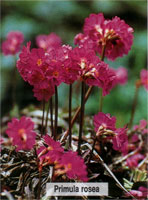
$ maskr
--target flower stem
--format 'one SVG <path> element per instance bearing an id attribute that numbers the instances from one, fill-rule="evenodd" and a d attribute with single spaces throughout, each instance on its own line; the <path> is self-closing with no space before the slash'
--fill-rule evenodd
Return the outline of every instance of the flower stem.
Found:
<path id="1" fill-rule="evenodd" d="M 100 56 L 101 61 L 103 61 L 105 56 L 105 52 L 106 44 L 104 44 L 102 48 L 101 57 Z"/>
<path id="2" fill-rule="evenodd" d="M 57 133 L 58 121 L 58 90 L 56 85 L 55 88 L 55 121 L 54 134 L 54 140 L 56 140 Z"/>
<path id="3" fill-rule="evenodd" d="M 46 116 L 45 129 L 45 134 L 47 131 L 48 118 L 50 106 L 50 101 L 48 104 Z"/>
<path id="4" fill-rule="evenodd" d="M 79 106 L 76 111 L 71 121 L 71 129 L 73 127 L 74 123 L 76 120 L 80 112 L 81 108 L 81 106 Z M 85 100 L 84 103 L 86 103 L 92 91 L 93 87 L 94 86 L 90 86 L 87 91 L 85 96 Z M 62 143 L 68 135 L 69 133 L 69 129 L 68 129 L 65 134 L 61 141 Z"/>
<path id="5" fill-rule="evenodd" d="M 71 117 L 72 103 L 72 84 L 70 84 L 69 87 L 69 147 L 71 147 L 71 139 L 72 135 L 71 130 Z"/>
<path id="6" fill-rule="evenodd" d="M 102 112 L 103 104 L 103 91 L 101 87 L 100 89 L 100 101 L 99 108 L 99 112 Z"/>
<path id="7" fill-rule="evenodd" d="M 80 119 L 79 134 L 78 147 L 78 151 L 77 149 L 79 156 L 81 154 L 80 147 L 81 147 L 82 137 L 83 126 L 84 116 L 85 102 L 85 84 L 83 80 L 82 82 L 81 97 L 81 104 Z"/>
<path id="8" fill-rule="evenodd" d="M 136 87 L 135 94 L 134 96 L 132 108 L 130 121 L 129 124 L 129 128 L 131 128 L 133 123 L 135 113 L 138 99 L 138 95 L 139 87 Z"/>
<path id="9" fill-rule="evenodd" d="M 100 99 L 99 103 L 100 101 L 99 106 L 99 112 L 102 112 L 103 104 L 103 90 L 104 89 L 100 88 Z M 101 55 L 100 60 L 103 61 L 105 56 L 105 51 L 106 45 L 104 44 L 102 48 L 102 52 Z"/>
<path id="10" fill-rule="evenodd" d="M 90 154 L 89 160 L 88 161 L 88 165 L 90 162 L 93 154 L 93 150 L 94 150 L 97 139 L 97 137 L 95 137 L 92 148 Z"/>
<path id="11" fill-rule="evenodd" d="M 12 107 L 13 109 L 16 104 L 16 85 L 17 71 L 16 65 L 15 65 L 13 69 L 12 78 Z M 16 64 L 16 56 L 14 56 L 14 63 Z"/>
<path id="12" fill-rule="evenodd" d="M 53 119 L 53 105 L 52 96 L 50 99 L 50 117 L 51 123 L 51 127 L 52 137 L 54 133 Z"/>
<path id="13" fill-rule="evenodd" d="M 40 200 L 41 188 L 41 179 L 42 171 L 39 171 L 39 180 L 38 187 L 37 196 L 37 200 Z"/>
<path id="14" fill-rule="evenodd" d="M 43 106 L 43 110 L 42 114 L 43 112 L 42 117 L 42 123 L 41 134 L 41 138 L 43 136 L 44 132 L 44 125 L 45 111 L 45 100 L 42 101 Z"/>

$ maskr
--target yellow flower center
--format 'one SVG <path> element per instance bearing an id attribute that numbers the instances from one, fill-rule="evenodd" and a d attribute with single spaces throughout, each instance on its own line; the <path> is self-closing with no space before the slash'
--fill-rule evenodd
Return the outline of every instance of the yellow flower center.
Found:
<path id="1" fill-rule="evenodd" d="M 54 71 L 53 74 L 53 76 L 58 77 L 59 76 L 59 72 L 58 71 Z"/>
<path id="2" fill-rule="evenodd" d="M 37 60 L 37 65 L 40 66 L 42 65 L 42 60 L 40 59 Z"/>
<path id="3" fill-rule="evenodd" d="M 25 142 L 27 141 L 27 136 L 25 132 L 25 129 L 21 128 L 23 129 L 19 129 L 18 132 L 19 136 L 20 135 L 22 141 Z"/>

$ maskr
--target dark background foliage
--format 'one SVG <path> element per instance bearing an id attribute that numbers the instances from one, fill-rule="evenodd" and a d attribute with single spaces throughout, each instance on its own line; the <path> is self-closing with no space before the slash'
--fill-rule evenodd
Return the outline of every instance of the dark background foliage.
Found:
<path id="1" fill-rule="evenodd" d="M 131 50 L 128 55 L 117 59 L 113 62 L 105 60 L 112 67 L 117 68 L 120 66 L 125 66 L 128 70 L 129 82 L 124 86 L 119 86 L 112 90 L 110 94 L 104 98 L 103 112 L 108 112 L 117 117 L 117 126 L 123 126 L 123 124 L 128 123 L 130 116 L 130 112 L 135 89 L 134 86 L 135 81 L 139 78 L 140 69 L 146 68 L 147 35 L 146 22 L 147 15 L 146 10 L 146 0 L 138 1 L 131 0 L 125 1 L 113 1 L 109 0 L 95 1 L 92 0 L 88 1 L 79 1 L 75 0 L 71 1 L 1 1 L 1 25 L 2 29 L 0 38 L 3 41 L 9 31 L 16 30 L 22 31 L 25 37 L 24 45 L 28 41 L 32 41 L 32 47 L 36 47 L 35 38 L 38 34 L 47 34 L 54 32 L 62 38 L 63 44 L 69 44 L 73 46 L 73 39 L 76 34 L 82 31 L 84 20 L 91 13 L 96 13 L 103 12 L 106 18 L 111 18 L 117 15 L 132 27 L 134 28 L 134 43 Z M 15 59 L 11 56 L 3 56 L 1 53 L 1 90 L 2 112 L 3 115 L 9 112 L 11 108 L 11 97 L 10 99 L 11 86 L 13 79 L 12 70 L 15 65 Z M 34 104 L 39 105 L 39 102 L 33 97 L 32 88 L 26 83 L 18 75 L 17 80 L 17 102 L 20 109 L 30 104 Z M 144 88 L 140 88 L 139 99 L 134 123 L 138 123 L 139 119 L 146 118 L 146 92 Z M 98 112 L 99 91 L 96 87 L 86 105 L 86 113 L 93 115 Z M 64 84 L 60 86 L 59 93 L 60 106 L 66 110 L 67 108 L 68 94 L 68 87 Z M 73 98 L 73 105 L 74 109 L 79 104 L 78 91 L 75 88 Z"/>

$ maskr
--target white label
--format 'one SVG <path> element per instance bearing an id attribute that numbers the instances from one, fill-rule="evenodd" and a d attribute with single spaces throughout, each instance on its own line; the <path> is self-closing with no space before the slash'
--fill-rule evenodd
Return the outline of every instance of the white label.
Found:
<path id="1" fill-rule="evenodd" d="M 53 196 L 108 196 L 108 183 L 90 183 L 86 182 L 88 183 L 47 183 L 46 186 L 46 197 Z"/>

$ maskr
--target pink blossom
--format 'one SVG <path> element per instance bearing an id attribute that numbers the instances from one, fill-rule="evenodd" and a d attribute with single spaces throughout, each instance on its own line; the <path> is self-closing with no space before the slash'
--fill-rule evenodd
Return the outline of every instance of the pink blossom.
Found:
<path id="1" fill-rule="evenodd" d="M 40 160 L 41 164 L 42 165 L 47 162 L 49 164 L 53 164 L 56 160 L 56 162 L 60 160 L 62 155 L 64 151 L 64 150 L 61 146 L 59 142 L 53 140 L 49 135 L 45 135 L 43 138 L 46 144 L 47 145 L 48 145 L 47 147 L 43 146 L 40 147 L 37 151 L 38 156 Z"/>
<path id="2" fill-rule="evenodd" d="M 126 164 L 126 165 L 130 167 L 130 168 L 134 168 L 138 166 L 138 162 L 143 159 L 144 159 L 144 156 L 142 154 L 138 153 L 134 155 L 129 157 L 128 159 L 127 157 Z"/>
<path id="3" fill-rule="evenodd" d="M 31 42 L 28 42 L 26 47 L 24 46 L 19 56 L 19 60 L 17 62 L 17 68 L 20 74 L 24 80 L 24 81 L 28 81 L 29 79 L 29 75 L 31 74 L 32 70 L 30 67 L 29 63 L 30 57 L 31 52 L 30 51 Z"/>
<path id="4" fill-rule="evenodd" d="M 13 32 L 9 32 L 7 35 L 6 39 L 2 44 L 2 51 L 4 54 L 5 55 L 14 55 L 19 52 L 21 48 L 21 44 L 22 44 L 24 40 L 24 36 L 21 32 L 17 31 L 11 31 Z"/>
<path id="5" fill-rule="evenodd" d="M 140 124 L 139 125 L 135 125 L 133 128 L 134 131 L 138 131 L 143 133 L 144 134 L 148 132 L 146 126 L 147 128 L 147 121 L 145 120 L 140 120 Z"/>
<path id="6" fill-rule="evenodd" d="M 98 114 L 94 116 L 94 120 L 93 120 L 95 128 L 95 131 L 98 132 L 98 131 L 103 129 L 104 131 L 107 130 L 111 130 L 113 131 L 117 129 L 115 127 L 116 119 L 115 117 L 111 117 L 110 114 L 106 114 L 102 112 L 99 112 Z"/>
<path id="7" fill-rule="evenodd" d="M 113 70 L 109 68 L 107 64 L 106 64 L 98 58 L 93 50 L 87 49 L 83 46 L 79 47 L 77 47 L 73 49 L 74 50 L 70 52 L 70 56 L 72 61 L 72 65 L 74 68 L 78 68 L 79 76 L 81 80 L 85 81 L 86 84 L 90 85 L 94 85 L 99 87 L 103 89 L 103 94 L 104 96 L 107 95 L 114 86 L 115 84 L 115 74 Z"/>
<path id="8" fill-rule="evenodd" d="M 105 56 L 109 59 L 114 61 L 117 57 L 121 57 L 125 54 L 129 54 L 128 53 L 131 48 L 133 41 L 133 29 L 127 24 L 117 16 L 115 17 L 111 20 L 105 20 L 105 19 L 102 13 L 98 13 L 100 14 L 90 14 L 90 16 L 89 17 L 85 19 L 84 28 L 84 34 L 89 36 L 90 39 L 94 41 L 95 45 L 95 49 L 101 54 L 102 50 L 102 48 L 104 45 L 106 46 L 105 51 Z"/>
<path id="9" fill-rule="evenodd" d="M 8 123 L 8 127 L 6 131 L 6 134 L 11 138 L 12 138 L 13 145 L 15 145 L 17 146 L 16 151 L 23 150 L 28 150 L 32 149 L 35 143 L 35 140 L 36 134 L 33 130 L 34 128 L 34 124 L 31 118 L 23 116 L 19 121 L 17 118 L 13 118 L 12 120 L 13 121 Z"/>
<path id="10" fill-rule="evenodd" d="M 144 86 L 147 91 L 148 89 L 148 70 L 144 69 L 142 69 L 140 75 L 141 82 L 143 86 Z"/>
<path id="11" fill-rule="evenodd" d="M 60 161 L 60 165 L 64 167 L 64 171 L 69 179 L 77 179 L 85 182 L 88 181 L 87 174 L 86 166 L 83 159 L 79 156 L 78 157 L 77 152 L 67 151 L 69 152 L 64 153 L 62 156 Z"/>
<path id="12" fill-rule="evenodd" d="M 90 50 L 86 50 L 86 49 L 82 47 L 82 48 L 77 47 L 75 48 L 74 48 L 70 55 L 70 56 L 72 60 L 72 65 L 76 68 L 78 68 L 79 75 L 82 80 L 91 85 L 95 85 L 97 82 L 96 78 L 95 78 L 97 75 L 97 70 L 96 68 L 97 64 L 101 62 L 97 56 L 96 56 L 94 51 Z"/>
<path id="13" fill-rule="evenodd" d="M 36 41 L 37 45 L 39 48 L 43 48 L 46 52 L 50 52 L 53 48 L 57 48 L 60 47 L 62 42 L 60 37 L 54 33 L 52 33 L 48 35 L 40 35 L 36 37 Z"/>
<path id="14" fill-rule="evenodd" d="M 117 85 L 118 84 L 123 85 L 127 83 L 128 78 L 128 74 L 127 69 L 123 67 L 119 67 L 119 68 L 115 70 L 116 76 Z"/>
<path id="15" fill-rule="evenodd" d="M 124 155 L 125 154 L 128 152 L 128 138 L 126 132 L 127 134 L 127 128 L 123 127 L 125 128 L 119 128 L 115 130 L 115 134 L 113 138 L 112 137 L 113 145 L 113 149 L 117 151 L 121 151 Z"/>
<path id="16" fill-rule="evenodd" d="M 137 134 L 134 134 L 131 139 L 132 143 L 134 143 L 140 140 L 139 139 L 139 138 Z"/>
<path id="17" fill-rule="evenodd" d="M 33 89 L 34 95 L 37 99 L 39 101 L 45 100 L 46 102 L 52 97 L 55 92 L 55 90 L 54 85 L 52 80 L 49 80 L 51 81 L 47 81 L 49 82 L 47 86 L 48 87 L 42 88 L 44 87 L 40 87 L 36 86 L 38 87 L 35 86 Z"/>
<path id="18" fill-rule="evenodd" d="M 98 64 L 98 70 L 97 81 L 97 85 L 98 87 L 103 89 L 103 96 L 106 96 L 108 93 L 109 95 L 109 93 L 114 86 L 115 88 L 116 82 L 116 75 L 113 69 L 111 68 L 109 68 L 109 67 L 106 63 L 102 62 L 100 63 L 102 64 Z"/>
<path id="19" fill-rule="evenodd" d="M 58 86 L 64 81 L 63 72 L 63 68 L 61 66 L 63 65 L 58 61 L 49 61 L 51 62 L 47 64 L 49 64 L 48 69 L 46 73 L 46 75 L 49 80 L 53 80 L 54 85 Z"/>
<path id="20" fill-rule="evenodd" d="M 76 35 L 74 39 L 74 44 L 79 46 L 80 47 L 84 47 L 86 49 L 94 49 L 95 47 L 95 43 L 88 37 L 90 36 L 80 33 Z"/>
<path id="21" fill-rule="evenodd" d="M 71 50 L 72 52 L 72 47 L 68 45 L 63 45 L 63 46 L 57 49 L 56 52 L 56 57 L 55 59 L 60 62 L 60 68 L 63 70 L 61 71 L 62 77 L 62 81 L 67 84 L 71 84 L 75 81 L 76 81 L 79 74 L 79 68 L 73 65 L 72 60 L 70 56 Z"/>
<path id="22" fill-rule="evenodd" d="M 133 189 L 135 190 L 131 189 L 133 190 L 129 191 L 131 195 L 132 195 L 136 198 L 138 199 L 145 200 L 147 198 L 148 194 L 148 189 L 146 187 L 140 186 L 137 190 Z M 127 192 L 126 195 L 128 198 L 130 196 Z"/>

